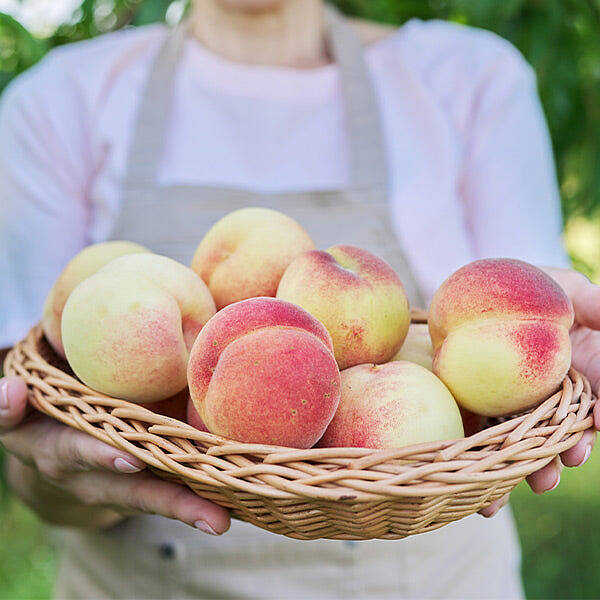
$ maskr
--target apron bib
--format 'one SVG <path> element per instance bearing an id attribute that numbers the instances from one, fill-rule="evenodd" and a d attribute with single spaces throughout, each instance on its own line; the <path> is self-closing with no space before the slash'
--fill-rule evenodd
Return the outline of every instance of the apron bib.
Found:
<path id="1" fill-rule="evenodd" d="M 63 534 L 63 549 L 56 588 L 56 598 L 305 598 L 522 598 L 519 576 L 519 549 L 508 509 L 490 521 L 475 516 L 426 534 L 399 541 L 344 542 L 327 540 L 295 541 L 234 520 L 230 531 L 220 538 L 208 537 L 185 525 L 155 515 L 130 518 L 107 532 L 70 531 Z M 384 143 L 375 93 L 359 42 L 347 22 L 331 7 L 326 12 L 329 46 L 340 72 L 351 157 L 351 186 L 346 190 L 275 194 L 261 194 L 234 189 L 190 186 L 157 187 L 156 176 L 160 162 L 177 67 L 185 41 L 185 27 L 178 27 L 165 41 L 154 62 L 142 98 L 129 155 L 121 212 L 111 238 L 134 241 L 189 265 L 197 244 L 212 225 L 229 212 L 249 205 L 277 209 L 298 221 L 321 249 L 341 242 L 369 249 L 389 262 L 400 275 L 412 306 L 424 306 L 423 298 L 391 226 L 388 199 L 388 176 Z"/>

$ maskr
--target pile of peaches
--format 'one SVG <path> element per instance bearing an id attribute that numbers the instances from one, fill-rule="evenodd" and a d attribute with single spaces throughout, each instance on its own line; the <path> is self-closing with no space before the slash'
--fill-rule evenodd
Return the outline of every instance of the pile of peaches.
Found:
<path id="1" fill-rule="evenodd" d="M 430 304 L 428 325 L 411 324 L 409 306 L 401 280 L 387 263 L 367 250 L 343 244 L 319 251 L 301 226 L 283 213 L 262 208 L 235 210 L 215 224 L 200 242 L 190 268 L 130 242 L 109 242 L 87 247 L 66 266 L 46 300 L 42 325 L 48 342 L 87 386 L 104 394 L 145 405 L 158 412 L 185 420 L 199 429 L 236 441 L 302 448 L 337 447 L 395 448 L 417 443 L 460 438 L 482 425 L 484 417 L 516 414 L 543 401 L 559 387 L 571 363 L 570 331 L 574 310 L 560 286 L 540 269 L 518 260 L 483 259 L 460 268 L 441 285 Z"/>

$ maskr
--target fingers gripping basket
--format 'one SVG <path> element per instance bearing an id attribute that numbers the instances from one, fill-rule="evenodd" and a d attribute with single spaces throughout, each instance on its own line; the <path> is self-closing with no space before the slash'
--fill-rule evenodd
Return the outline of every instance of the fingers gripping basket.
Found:
<path id="1" fill-rule="evenodd" d="M 511 491 L 518 483 L 579 441 L 584 430 L 592 426 L 591 410 L 594 402 L 588 381 L 572 368 L 559 390 L 533 411 L 501 421 L 470 437 L 456 441 L 437 442 L 385 451 L 334 448 L 301 450 L 239 443 L 199 431 L 184 423 L 158 414 L 134 404 L 102 395 L 80 383 L 50 349 L 38 325 L 9 353 L 4 366 L 6 374 L 23 376 L 29 386 L 31 403 L 37 410 L 140 458 L 160 477 L 188 485 L 196 493 L 232 510 L 234 516 L 273 532 L 300 539 L 395 539 L 430 531 L 475 512 Z"/>

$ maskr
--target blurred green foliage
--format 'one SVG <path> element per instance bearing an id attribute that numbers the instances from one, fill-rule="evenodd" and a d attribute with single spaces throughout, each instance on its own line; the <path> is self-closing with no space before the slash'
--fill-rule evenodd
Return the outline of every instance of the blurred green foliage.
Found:
<path id="1" fill-rule="evenodd" d="M 565 218 L 578 214 L 591 215 L 600 210 L 600 0 L 335 0 L 337 4 L 348 14 L 399 25 L 412 17 L 446 19 L 491 30 L 511 41 L 520 49 L 537 72 L 540 90 L 554 144 Z M 0 13 L 0 90 L 16 75 L 32 65 L 50 49 L 58 45 L 91 37 L 117 28 L 163 20 L 172 0 L 84 0 L 71 18 L 45 39 L 36 38 L 8 15 Z M 581 257 L 578 266 L 589 274 L 593 268 Z"/>

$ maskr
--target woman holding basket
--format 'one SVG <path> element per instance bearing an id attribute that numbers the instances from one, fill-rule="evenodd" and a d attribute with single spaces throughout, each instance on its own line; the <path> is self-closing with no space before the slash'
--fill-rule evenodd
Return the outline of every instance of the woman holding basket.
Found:
<path id="1" fill-rule="evenodd" d="M 344 241 L 368 248 L 386 259 L 400 273 L 413 305 L 424 305 L 442 280 L 460 265 L 483 256 L 512 256 L 556 268 L 550 271 L 574 302 L 577 324 L 572 333 L 575 363 L 597 390 L 600 383 L 600 290 L 569 268 L 559 242 L 559 202 L 548 137 L 530 69 L 512 46 L 488 33 L 439 22 L 411 21 L 398 30 L 360 21 L 350 22 L 319 0 L 195 0 L 188 22 L 172 31 L 156 26 L 124 31 L 56 51 L 7 90 L 0 113 L 0 197 L 3 207 L 1 222 L 2 346 L 10 346 L 40 317 L 43 298 L 66 261 L 86 244 L 109 239 L 129 239 L 187 264 L 202 234 L 221 216 L 241 206 L 268 206 L 297 217 L 321 247 Z M 519 551 L 510 512 L 504 508 L 491 522 L 474 516 L 431 533 L 396 542 L 294 541 L 237 521 L 230 526 L 228 513 L 185 488 L 154 478 L 137 459 L 47 418 L 25 419 L 25 386 L 17 377 L 1 381 L 0 416 L 1 441 L 9 453 L 8 479 L 15 492 L 47 521 L 64 527 L 57 598 L 319 597 L 520 597 Z M 575 466 L 587 461 L 596 433 L 588 430 L 578 445 L 561 456 L 564 465 Z M 558 462 L 529 477 L 529 484 L 539 494 L 559 483 L 561 466 Z M 481 511 L 488 517 L 499 511 L 504 500 Z"/>

